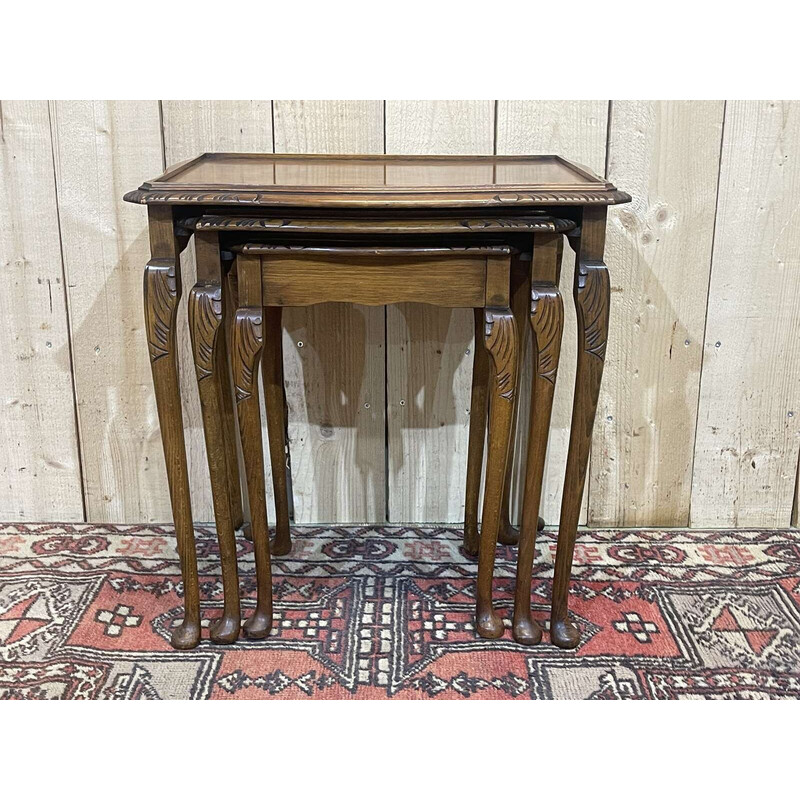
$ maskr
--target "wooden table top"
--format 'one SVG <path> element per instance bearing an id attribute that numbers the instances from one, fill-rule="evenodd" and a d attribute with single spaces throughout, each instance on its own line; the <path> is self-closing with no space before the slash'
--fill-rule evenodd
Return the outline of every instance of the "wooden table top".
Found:
<path id="1" fill-rule="evenodd" d="M 137 203 L 197 204 L 204 205 L 258 205 L 310 207 L 358 207 L 379 208 L 562 205 L 608 205 L 630 201 L 629 196 L 586 168 L 557 156 L 459 156 L 315 155 L 208 153 L 171 167 L 162 175 L 143 184 L 138 190 L 127 193 L 124 200 Z"/>

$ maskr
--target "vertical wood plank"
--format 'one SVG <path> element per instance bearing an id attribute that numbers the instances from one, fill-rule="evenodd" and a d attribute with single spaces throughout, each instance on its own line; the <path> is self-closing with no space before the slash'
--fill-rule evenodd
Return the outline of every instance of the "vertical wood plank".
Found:
<path id="1" fill-rule="evenodd" d="M 49 115 L 47 101 L 3 101 L 0 105 L 0 263 L 3 269 L 3 289 L 0 298 L 0 384 L 3 388 L 0 415 L 0 518 L 9 521 L 82 521 L 84 515 L 72 381 L 70 347 L 60 245 Z"/>
<path id="2" fill-rule="evenodd" d="M 52 126 L 65 272 L 67 282 L 75 383 L 88 519 L 95 522 L 163 522 L 172 518 L 143 323 L 141 274 L 149 256 L 145 210 L 122 201 L 122 195 L 147 177 L 158 176 L 163 166 L 159 110 L 157 101 L 115 102 L 58 101 L 51 105 Z"/>
<path id="3" fill-rule="evenodd" d="M 162 111 L 165 157 L 168 166 L 206 152 L 272 152 L 272 101 L 162 101 Z M 196 280 L 195 248 L 191 243 L 182 256 L 183 294 L 177 315 L 179 351 L 185 434 L 194 517 L 196 521 L 214 520 L 202 423 L 186 308 L 189 293 Z M 274 521 L 274 501 L 270 475 L 266 482 L 270 519 Z M 261 426 L 266 439 L 265 424 Z M 268 444 L 264 441 L 265 453 Z"/>
<path id="4" fill-rule="evenodd" d="M 284 373 L 289 414 L 288 420 L 295 517 L 297 523 L 322 522 L 385 522 L 385 389 L 384 308 L 341 304 L 326 304 L 307 308 L 287 309 L 284 314 Z M 381 153 L 383 149 L 383 105 L 381 101 L 274 101 L 275 152 L 350 153 Z"/>
<path id="5" fill-rule="evenodd" d="M 497 111 L 497 154 L 558 154 L 587 166 L 602 176 L 605 168 L 608 110 L 608 101 L 499 101 Z M 568 245 L 564 247 L 561 288 L 564 301 L 565 320 L 558 379 L 555 393 L 541 506 L 541 514 L 549 525 L 559 519 L 563 482 L 569 439 L 576 361 L 577 320 L 572 295 L 574 255 Z M 531 376 L 530 337 L 528 337 L 522 371 L 516 446 L 514 452 L 514 481 L 512 492 L 513 519 L 517 518 L 521 507 L 522 477 L 528 430 Z M 588 495 L 585 491 L 580 522 L 585 524 Z"/>
<path id="6" fill-rule="evenodd" d="M 800 437 L 800 250 L 800 102 L 730 101 L 726 108 L 717 214 L 701 383 L 693 475 L 690 522 L 695 526 L 746 527 L 786 526 L 791 520 Z"/>
<path id="7" fill-rule="evenodd" d="M 389 520 L 396 522 L 463 522 L 473 343 L 473 312 L 463 309 L 442 309 L 416 304 L 401 304 L 387 307 L 387 380 Z M 392 154 L 492 154 L 494 145 L 494 101 L 386 101 L 386 152 Z"/>
<path id="8" fill-rule="evenodd" d="M 606 249 L 612 289 L 611 328 L 593 442 L 589 497 L 589 519 L 592 524 L 616 526 L 684 526 L 688 524 L 693 456 L 707 296 L 710 271 L 724 107 L 723 101 L 654 102 L 613 100 L 610 116 L 608 178 L 634 197 L 631 203 L 610 210 Z"/>

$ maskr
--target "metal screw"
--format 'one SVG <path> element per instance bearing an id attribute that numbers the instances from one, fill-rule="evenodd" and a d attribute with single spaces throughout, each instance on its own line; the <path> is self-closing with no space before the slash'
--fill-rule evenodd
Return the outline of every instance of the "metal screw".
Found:
<path id="1" fill-rule="evenodd" d="M 297 346 L 300 348 L 302 348 L 304 345 L 305 344 L 301 341 L 298 341 Z"/>
<path id="2" fill-rule="evenodd" d="M 370 408 L 370 404 L 368 402 L 364 404 L 365 409 L 369 409 Z"/>
<path id="3" fill-rule="evenodd" d="M 720 348 L 721 346 L 721 342 L 719 341 L 718 340 L 715 344 L 715 348 Z"/>
<path id="4" fill-rule="evenodd" d="M 405 401 L 404 400 L 400 400 L 399 403 L 400 406 L 404 406 L 405 405 Z"/>

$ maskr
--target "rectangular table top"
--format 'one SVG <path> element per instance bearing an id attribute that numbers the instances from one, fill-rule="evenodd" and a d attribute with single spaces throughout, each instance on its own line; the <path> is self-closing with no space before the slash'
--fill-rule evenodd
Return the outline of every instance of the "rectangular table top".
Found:
<path id="1" fill-rule="evenodd" d="M 342 206 L 383 208 L 488 206 L 613 204 L 628 201 L 630 197 L 586 168 L 556 156 L 459 156 L 319 155 L 207 153 L 172 167 L 162 175 L 145 183 L 137 190 L 124 195 L 129 202 L 215 205 Z"/>

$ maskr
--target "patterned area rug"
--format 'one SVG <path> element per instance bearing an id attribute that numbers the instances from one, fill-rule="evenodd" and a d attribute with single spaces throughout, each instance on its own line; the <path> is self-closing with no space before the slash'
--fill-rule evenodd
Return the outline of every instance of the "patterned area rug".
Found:
<path id="1" fill-rule="evenodd" d="M 13 524 L 0 527 L 0 698 L 326 698 L 485 699 L 570 698 L 627 699 L 800 697 L 800 533 L 794 531 L 585 530 L 578 541 L 570 608 L 583 636 L 577 651 L 562 652 L 545 641 L 535 647 L 519 647 L 509 634 L 494 643 L 477 639 L 473 627 L 476 562 L 462 553 L 459 530 L 440 528 L 306 528 L 296 530 L 292 555 L 275 559 L 276 624 L 269 640 L 222 647 L 205 640 L 194 652 L 176 652 L 169 647 L 170 629 L 180 621 L 180 578 L 173 531 L 169 527 Z M 214 528 L 197 528 L 205 623 L 221 612 L 221 590 Z M 556 533 L 546 530 L 539 538 L 533 585 L 534 610 L 546 629 Z M 494 591 L 501 611 L 510 621 L 513 592 L 513 548 L 499 548 Z M 239 542 L 245 614 L 252 608 L 255 589 L 252 546 Z"/>

